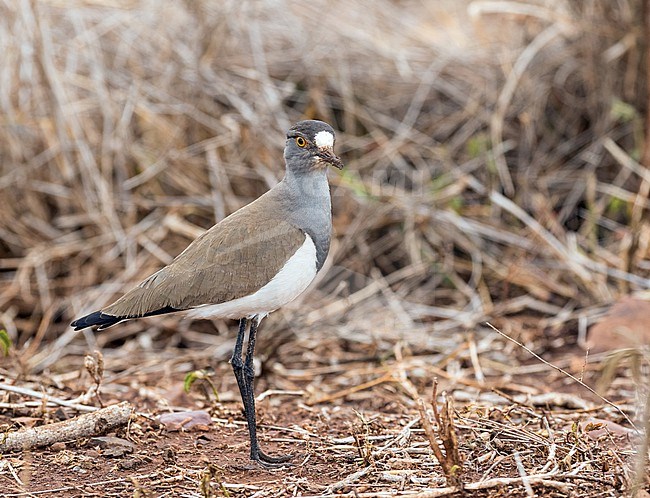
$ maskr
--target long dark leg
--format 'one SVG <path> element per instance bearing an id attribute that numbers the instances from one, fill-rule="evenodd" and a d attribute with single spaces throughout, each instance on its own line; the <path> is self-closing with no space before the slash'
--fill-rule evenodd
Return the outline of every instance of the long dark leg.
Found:
<path id="1" fill-rule="evenodd" d="M 256 418 L 255 407 L 254 384 L 254 358 L 255 344 L 257 328 L 261 320 L 257 318 L 251 319 L 251 324 L 244 368 L 244 378 L 247 385 L 246 392 L 249 399 L 245 403 L 249 408 L 246 414 L 251 444 L 251 459 L 258 461 L 264 464 L 280 464 L 291 459 L 294 455 L 288 455 L 276 457 L 272 457 L 267 455 L 260 450 L 256 430 Z"/>
<path id="2" fill-rule="evenodd" d="M 265 454 L 260 450 L 256 430 L 256 420 L 254 390 L 254 356 L 256 333 L 260 320 L 255 317 L 251 322 L 245 363 L 242 360 L 243 341 L 248 320 L 242 318 L 240 321 L 239 331 L 231 360 L 232 367 L 238 384 L 244 407 L 244 412 L 247 422 L 249 433 L 251 449 L 250 455 L 251 459 L 267 466 L 271 466 L 283 463 L 292 458 L 292 455 L 277 457 L 271 457 Z"/>
<path id="3" fill-rule="evenodd" d="M 246 404 L 247 394 L 247 383 L 245 379 L 243 370 L 244 366 L 242 355 L 243 343 L 248 321 L 247 319 L 242 318 L 239 323 L 239 329 L 236 342 L 230 362 L 237 382 L 242 400 L 244 404 L 244 412 L 246 413 L 249 411 Z"/>

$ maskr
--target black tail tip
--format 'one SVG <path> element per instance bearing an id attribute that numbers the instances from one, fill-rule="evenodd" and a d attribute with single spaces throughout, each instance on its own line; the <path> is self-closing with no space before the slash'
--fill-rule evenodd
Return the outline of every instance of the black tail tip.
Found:
<path id="1" fill-rule="evenodd" d="M 77 331 L 93 326 L 97 325 L 99 330 L 101 330 L 111 326 L 121 321 L 122 319 L 117 317 L 105 314 L 100 311 L 97 311 L 82 317 L 72 322 L 71 325 Z"/>

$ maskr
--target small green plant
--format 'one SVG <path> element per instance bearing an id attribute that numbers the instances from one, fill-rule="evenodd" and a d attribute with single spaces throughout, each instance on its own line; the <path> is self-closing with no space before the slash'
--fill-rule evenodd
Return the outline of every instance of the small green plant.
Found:
<path id="1" fill-rule="evenodd" d="M 12 345 L 12 343 L 11 339 L 5 329 L 0 329 L 0 351 L 1 349 L 4 356 L 8 356 L 9 355 L 9 351 Z"/>
<path id="2" fill-rule="evenodd" d="M 219 396 L 216 387 L 212 381 L 211 377 L 212 373 L 204 369 L 189 372 L 185 377 L 184 382 L 184 392 L 189 393 L 191 389 L 193 384 L 198 380 L 202 380 L 206 382 L 210 387 L 213 394 L 217 402 L 219 402 Z"/>
<path id="3" fill-rule="evenodd" d="M 451 198 L 448 204 L 451 210 L 457 213 L 461 212 L 464 205 L 464 201 L 462 197 L 463 196 L 456 196 L 452 198 Z"/>
<path id="4" fill-rule="evenodd" d="M 624 122 L 628 122 L 633 120 L 638 117 L 638 113 L 635 107 L 619 99 L 615 98 L 612 101 L 610 112 L 611 117 L 617 120 Z"/>

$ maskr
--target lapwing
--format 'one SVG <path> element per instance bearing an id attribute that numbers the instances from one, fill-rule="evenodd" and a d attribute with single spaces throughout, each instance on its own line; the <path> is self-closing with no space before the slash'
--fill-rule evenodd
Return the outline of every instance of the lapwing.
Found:
<path id="1" fill-rule="evenodd" d="M 168 265 L 151 275 L 112 304 L 74 321 L 71 325 L 77 330 L 93 326 L 101 330 L 126 320 L 178 312 L 192 318 L 223 318 L 239 320 L 239 329 L 231 361 L 243 403 L 250 440 L 250 458 L 265 466 L 277 466 L 289 461 L 293 455 L 272 457 L 262 452 L 257 439 L 254 391 L 254 357 L 256 333 L 262 319 L 270 313 L 293 300 L 305 291 L 323 265 L 328 254 L 332 231 L 330 191 L 326 173 L 329 164 L 341 170 L 343 163 L 334 153 L 335 133 L 331 126 L 321 121 L 305 119 L 292 126 L 287 133 L 284 154 L 286 172 L 283 179 L 263 195 L 219 222 L 196 239 Z M 242 358 L 243 343 L 248 329 L 246 356 Z"/>

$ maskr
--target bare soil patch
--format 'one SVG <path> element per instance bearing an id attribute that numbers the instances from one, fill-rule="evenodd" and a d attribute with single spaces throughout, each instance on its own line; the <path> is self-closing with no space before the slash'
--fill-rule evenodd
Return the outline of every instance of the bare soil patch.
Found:
<path id="1" fill-rule="evenodd" d="M 345 341 L 330 341 L 328 358 L 313 354 L 320 347 L 306 349 L 300 362 L 289 364 L 291 348 L 281 348 L 257 382 L 259 419 L 262 447 L 269 453 L 294 453 L 292 467 L 266 470 L 248 461 L 248 438 L 235 383 L 227 363 L 209 361 L 195 352 L 179 349 L 160 351 L 156 371 L 149 366 L 157 353 L 135 350 L 130 357 L 134 366 L 117 372 L 110 367 L 121 363 L 119 350 L 106 349 L 104 360 L 107 367 L 100 395 L 105 404 L 128 399 L 138 411 L 129 426 L 110 434 L 133 443 L 132 451 L 121 452 L 119 445 L 98 446 L 92 438 L 53 447 L 5 455 L 0 475 L 7 496 L 321 496 L 332 494 L 356 496 L 457 496 L 440 491 L 447 483 L 423 431 L 415 404 L 401 380 L 400 372 L 405 372 L 425 399 L 429 398 L 434 376 L 455 401 L 455 428 L 463 461 L 461 479 L 466 486 L 486 485 L 486 489 L 471 489 L 470 496 L 527 496 L 528 488 L 541 496 L 620 496 L 628 480 L 637 438 L 621 415 L 563 375 L 537 362 L 524 361 L 500 366 L 511 370 L 510 381 L 494 374 L 499 366 L 480 354 L 485 380 L 477 383 L 473 365 L 460 363 L 460 369 L 433 360 L 435 353 L 396 357 L 373 356 L 371 350 L 346 351 Z M 2 409 L 0 423 L 6 428 L 45 423 L 77 414 L 69 408 L 26 406 L 29 397 L 6 393 L 2 401 L 14 403 L 14 409 Z M 89 375 L 82 370 L 54 375 L 51 384 L 42 388 L 52 396 L 70 399 L 93 386 Z M 162 412 L 201 409 L 211 412 L 210 426 L 171 432 L 156 420 Z M 569 345 L 550 351 L 547 357 L 568 370 L 583 371 L 586 383 L 598 378 L 598 365 L 578 361 L 581 349 Z M 184 369 L 212 364 L 215 369 L 211 376 L 221 399 L 216 402 L 205 381 L 197 381 L 188 395 L 183 391 Z M 628 412 L 634 405 L 632 380 L 623 369 L 614 392 L 616 401 Z M 82 365 L 81 357 L 68 357 L 67 367 Z M 457 351 L 461 358 L 467 355 L 466 349 Z"/>

